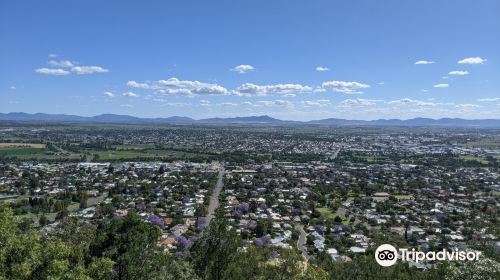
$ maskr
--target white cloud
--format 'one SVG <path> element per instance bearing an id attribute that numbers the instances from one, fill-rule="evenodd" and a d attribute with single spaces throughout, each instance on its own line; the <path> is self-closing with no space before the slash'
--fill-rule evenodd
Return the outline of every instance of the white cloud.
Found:
<path id="1" fill-rule="evenodd" d="M 109 72 L 109 70 L 101 67 L 99 66 L 76 66 L 71 68 L 72 71 L 79 75 L 91 74 L 98 73 L 104 73 Z"/>
<path id="2" fill-rule="evenodd" d="M 204 94 L 217 95 L 229 95 L 230 93 L 227 89 L 219 85 L 215 84 L 205 83 L 197 81 L 181 80 L 175 78 L 171 78 L 167 80 L 161 80 L 150 83 L 151 82 L 140 83 L 133 81 L 128 81 L 127 86 L 135 88 L 138 88 L 155 90 L 155 92 L 160 94 L 177 95 L 182 95 L 191 96 Z"/>
<path id="3" fill-rule="evenodd" d="M 292 107 L 293 105 L 293 103 L 287 100 L 275 100 L 274 103 L 275 106 L 284 107 Z"/>
<path id="4" fill-rule="evenodd" d="M 441 84 L 436 84 L 432 87 L 437 88 L 448 88 L 449 86 L 449 84 L 443 83 Z"/>
<path id="5" fill-rule="evenodd" d="M 152 98 L 152 96 L 151 95 L 147 95 L 144 99 L 149 100 L 151 100 L 155 102 L 159 102 L 163 103 L 167 101 L 166 100 L 162 98 Z"/>
<path id="6" fill-rule="evenodd" d="M 348 99 L 344 100 L 341 102 L 342 106 L 346 107 L 359 106 L 373 106 L 377 104 L 377 102 L 381 102 L 381 100 L 375 100 L 367 99 L 358 98 L 354 99 Z"/>
<path id="7" fill-rule="evenodd" d="M 395 100 L 387 102 L 388 104 L 395 105 L 408 105 L 427 106 L 432 106 L 441 105 L 435 103 L 417 100 L 415 100 L 408 98 L 402 98 L 404 99 Z"/>
<path id="8" fill-rule="evenodd" d="M 48 56 L 51 58 L 55 58 L 59 56 L 56 54 L 49 54 Z"/>
<path id="9" fill-rule="evenodd" d="M 121 104 L 120 107 L 131 108 L 133 108 L 133 106 L 129 104 Z"/>
<path id="10" fill-rule="evenodd" d="M 455 106 L 456 108 L 461 109 L 469 109 L 481 107 L 479 105 L 475 104 L 459 104 Z"/>
<path id="11" fill-rule="evenodd" d="M 71 61 L 67 60 L 55 61 L 56 60 L 51 60 L 47 63 L 50 65 L 56 67 L 61 67 L 66 68 L 73 67 L 74 65 Z"/>
<path id="12" fill-rule="evenodd" d="M 105 95 L 107 97 L 112 97 L 110 98 L 117 96 L 113 93 L 108 91 L 104 92 L 103 91 L 103 95 Z"/>
<path id="13" fill-rule="evenodd" d="M 273 100 L 275 101 L 269 100 L 265 100 L 267 101 L 258 101 L 258 104 L 260 104 L 267 107 L 293 107 L 293 103 L 289 101 L 285 100 Z"/>
<path id="14" fill-rule="evenodd" d="M 268 94 L 284 94 L 301 93 L 312 92 L 314 88 L 298 84 L 286 84 L 264 85 L 258 85 L 250 83 L 246 83 L 239 86 L 234 92 L 237 95 L 249 95 L 264 96 Z"/>
<path id="15" fill-rule="evenodd" d="M 469 72 L 468 71 L 458 70 L 454 70 L 456 71 L 451 71 L 447 74 L 452 75 L 456 75 L 461 76 L 469 74 Z"/>
<path id="16" fill-rule="evenodd" d="M 290 93 L 282 95 L 282 97 L 295 97 L 296 95 L 297 94 Z"/>
<path id="17" fill-rule="evenodd" d="M 234 66 L 236 67 L 229 69 L 232 71 L 238 72 L 238 73 L 242 74 L 254 71 L 256 69 L 253 66 L 244 64 L 246 65 L 242 65 Z"/>
<path id="18" fill-rule="evenodd" d="M 176 78 L 171 78 L 167 80 L 161 80 L 157 81 L 155 85 L 160 93 L 169 94 L 193 95 L 202 94 L 227 95 L 230 92 L 225 88 L 216 84 L 205 83 L 197 81 L 187 81 L 180 80 Z"/>
<path id="19" fill-rule="evenodd" d="M 318 100 L 310 100 L 302 101 L 302 104 L 306 105 L 304 106 L 308 106 L 321 107 L 331 105 L 331 101 L 326 99 L 320 99 Z"/>
<path id="20" fill-rule="evenodd" d="M 459 64 L 484 64 L 487 60 L 480 57 L 468 57 L 470 58 L 465 58 L 457 62 Z"/>
<path id="21" fill-rule="evenodd" d="M 204 107 L 208 107 L 212 106 L 211 102 L 208 100 L 200 100 L 199 105 Z"/>
<path id="22" fill-rule="evenodd" d="M 147 83 L 138 83 L 134 81 L 128 81 L 126 85 L 129 87 L 135 88 L 148 89 L 150 88 L 150 85 Z"/>
<path id="23" fill-rule="evenodd" d="M 217 104 L 222 107 L 234 107 L 238 106 L 238 104 L 230 102 L 225 102 Z"/>
<path id="24" fill-rule="evenodd" d="M 493 98 L 485 98 L 477 99 L 478 102 L 491 102 L 500 101 L 500 97 L 495 97 Z"/>
<path id="25" fill-rule="evenodd" d="M 130 97 L 139 97 L 139 95 L 135 93 L 131 92 L 126 92 L 122 93 L 123 96 Z"/>
<path id="26" fill-rule="evenodd" d="M 12 90 L 16 90 L 17 89 L 16 86 L 10 86 L 9 89 Z"/>
<path id="27" fill-rule="evenodd" d="M 190 107 L 191 105 L 190 103 L 176 102 L 172 102 L 164 104 L 167 106 L 179 108 Z"/>
<path id="28" fill-rule="evenodd" d="M 320 72 L 324 72 L 329 71 L 329 68 L 320 66 L 318 66 L 317 68 L 316 66 L 316 71 Z"/>
<path id="29" fill-rule="evenodd" d="M 70 73 L 70 72 L 63 69 L 43 68 L 38 68 L 40 69 L 35 69 L 35 72 L 42 74 L 49 75 L 58 75 L 62 76 L 69 75 Z"/>
<path id="30" fill-rule="evenodd" d="M 145 82 L 141 83 L 134 81 L 129 81 L 125 84 L 129 87 L 136 88 L 154 90 L 154 92 L 160 94 L 183 95 L 189 96 L 202 95 L 226 95 L 249 96 L 265 96 L 269 94 L 277 94 L 286 95 L 286 97 L 291 97 L 295 96 L 295 93 L 305 93 L 314 91 L 312 87 L 299 84 L 285 84 L 263 85 L 258 85 L 250 83 L 243 84 L 233 90 L 229 90 L 221 85 L 196 81 L 184 80 L 180 80 L 176 78 L 169 78 L 171 79 L 151 82 Z"/>
<path id="31" fill-rule="evenodd" d="M 436 63 L 434 61 L 420 60 L 418 61 L 417 61 L 413 64 L 418 65 L 423 65 L 432 64 Z"/>
<path id="32" fill-rule="evenodd" d="M 335 81 L 334 81 L 328 81 L 330 82 L 325 82 L 322 84 L 322 88 L 326 89 L 330 89 L 334 91 L 343 93 L 348 94 L 360 94 L 363 92 L 359 90 L 361 89 L 368 88 L 371 86 L 370 85 L 358 82 Z"/>
<path id="33" fill-rule="evenodd" d="M 246 83 L 241 85 L 235 90 L 236 94 L 241 95 L 252 95 L 263 96 L 267 95 L 267 93 L 266 86 L 261 86 L 250 83 Z"/>
<path id="34" fill-rule="evenodd" d="M 109 72 L 109 70 L 99 66 L 75 66 L 76 63 L 69 60 L 52 60 L 47 61 L 48 66 L 57 67 L 59 68 L 44 68 L 34 69 L 38 73 L 50 75 L 68 75 L 72 72 L 78 75 L 90 74 L 99 73 L 104 73 Z M 58 56 L 55 54 L 49 54 L 49 57 L 55 58 Z M 67 70 L 61 68 L 69 68 Z"/>

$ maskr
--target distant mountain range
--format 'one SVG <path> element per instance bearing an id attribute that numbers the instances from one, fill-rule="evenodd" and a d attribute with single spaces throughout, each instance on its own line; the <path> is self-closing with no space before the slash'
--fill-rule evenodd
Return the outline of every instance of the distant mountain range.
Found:
<path id="1" fill-rule="evenodd" d="M 441 126 L 464 127 L 500 127 L 500 119 L 479 119 L 471 120 L 456 118 L 443 118 L 439 119 L 421 118 L 415 118 L 406 120 L 394 119 L 383 119 L 367 121 L 363 120 L 352 120 L 331 118 L 311 121 L 293 121 L 276 119 L 266 115 L 260 116 L 237 117 L 231 118 L 212 118 L 196 120 L 188 117 L 175 116 L 163 118 L 141 118 L 127 115 L 103 114 L 91 117 L 86 117 L 74 115 L 37 113 L 33 114 L 17 112 L 11 113 L 0 113 L 0 121 L 45 122 L 69 122 L 92 123 L 140 124 L 244 124 L 267 125 L 316 125 L 339 126 Z"/>

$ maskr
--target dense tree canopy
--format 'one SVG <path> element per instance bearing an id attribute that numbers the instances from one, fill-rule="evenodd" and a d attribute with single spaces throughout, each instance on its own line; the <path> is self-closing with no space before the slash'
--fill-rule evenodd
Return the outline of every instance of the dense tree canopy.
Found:
<path id="1" fill-rule="evenodd" d="M 23 229 L 10 208 L 0 207 L 0 279 L 103 279 L 166 279 L 170 280 L 199 279 L 337 279 L 466 279 L 467 275 L 473 275 L 478 279 L 493 279 L 498 272 L 499 267 L 496 261 L 484 260 L 477 265 L 469 264 L 464 268 L 458 265 L 439 265 L 423 273 L 403 263 L 399 263 L 389 268 L 380 267 L 371 256 L 360 256 L 347 263 L 333 262 L 327 254 L 319 254 L 317 259 L 306 262 L 297 250 L 255 245 L 243 244 L 242 239 L 229 226 L 222 212 L 218 212 L 216 216 L 191 247 L 187 246 L 182 254 L 174 256 L 167 253 L 158 243 L 160 232 L 158 227 L 142 219 L 138 214 L 131 212 L 124 218 L 106 219 L 95 224 L 69 217 L 62 220 L 58 226 L 42 235 L 38 229 Z M 468 270 L 465 275 L 463 269 Z"/>

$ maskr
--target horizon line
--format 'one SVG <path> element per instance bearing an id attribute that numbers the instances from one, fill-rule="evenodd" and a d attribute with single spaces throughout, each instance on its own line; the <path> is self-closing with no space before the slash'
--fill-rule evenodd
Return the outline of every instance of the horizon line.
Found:
<path id="1" fill-rule="evenodd" d="M 500 121 L 500 119 L 494 118 L 479 118 L 473 119 L 457 117 L 447 117 L 445 116 L 437 118 L 419 116 L 411 118 L 386 118 L 364 119 L 351 119 L 339 117 L 329 117 L 307 120 L 297 120 L 283 119 L 271 116 L 267 114 L 261 115 L 246 115 L 222 117 L 223 116 L 217 116 L 202 118 L 195 118 L 188 116 L 174 115 L 166 116 L 144 117 L 135 115 L 108 113 L 103 113 L 92 115 L 84 115 L 61 113 L 46 113 L 42 112 L 30 113 L 19 111 L 17 112 L 8 112 L 6 113 L 0 112 L 0 115 L 21 114 L 31 115 L 31 116 L 39 114 L 54 116 L 58 115 L 62 116 L 86 118 L 93 118 L 106 115 L 129 117 L 140 119 L 158 119 L 181 118 L 187 118 L 195 121 L 199 121 L 213 119 L 223 119 L 246 118 L 257 118 L 266 117 L 285 122 L 310 122 L 334 119 L 336 120 L 353 121 L 362 121 L 366 122 L 388 120 L 394 120 L 405 121 L 419 119 L 424 119 L 437 121 L 445 119 L 460 120 L 472 121 L 487 120 Z"/>

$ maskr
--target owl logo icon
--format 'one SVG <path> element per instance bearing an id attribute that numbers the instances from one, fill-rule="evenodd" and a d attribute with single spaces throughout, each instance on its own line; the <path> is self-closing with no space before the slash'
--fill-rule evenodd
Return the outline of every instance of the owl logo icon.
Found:
<path id="1" fill-rule="evenodd" d="M 383 244 L 378 247 L 375 252 L 375 258 L 377 263 L 382 266 L 387 267 L 394 265 L 397 261 L 398 256 L 397 249 L 393 246 L 389 244 Z"/>

